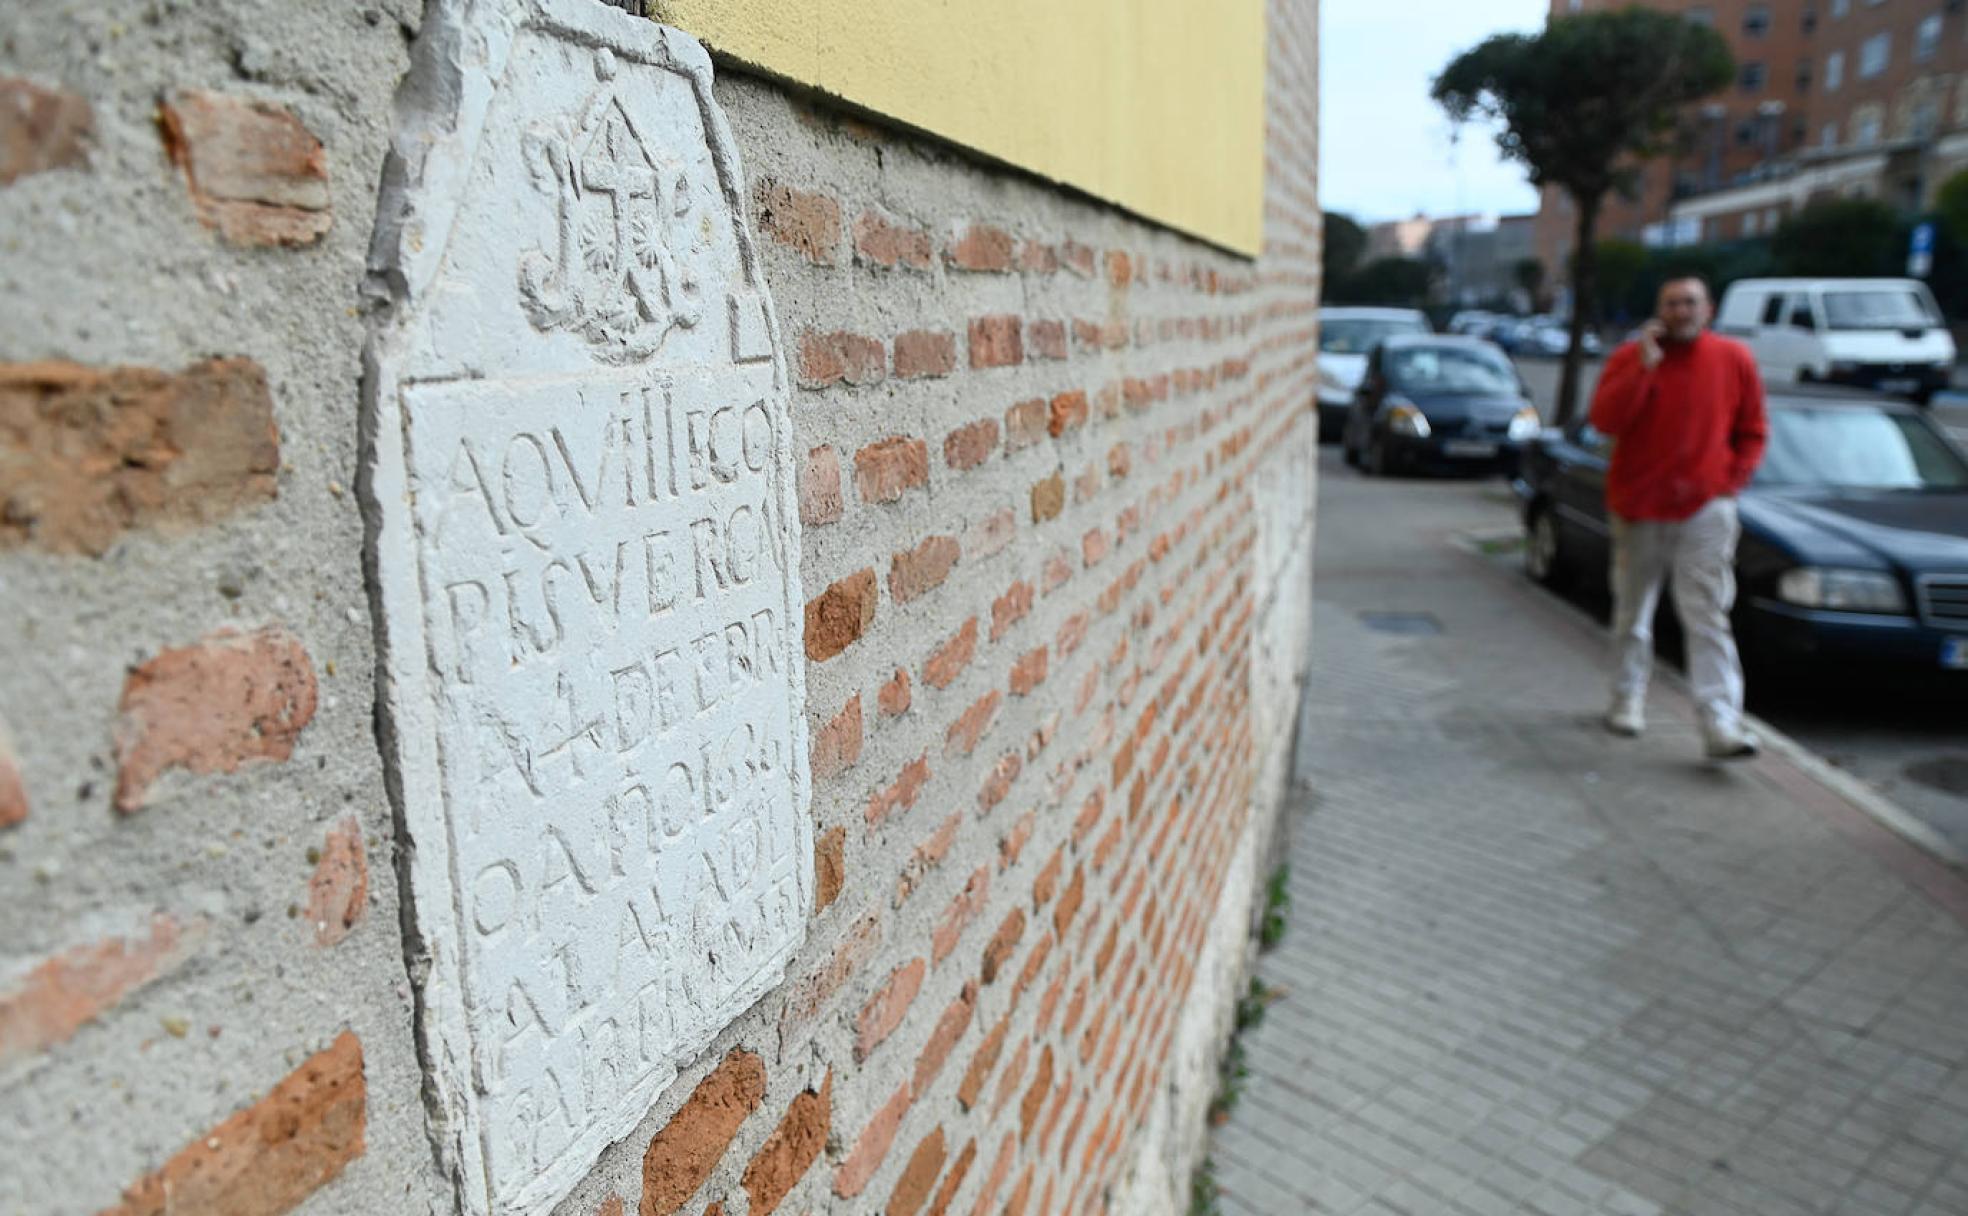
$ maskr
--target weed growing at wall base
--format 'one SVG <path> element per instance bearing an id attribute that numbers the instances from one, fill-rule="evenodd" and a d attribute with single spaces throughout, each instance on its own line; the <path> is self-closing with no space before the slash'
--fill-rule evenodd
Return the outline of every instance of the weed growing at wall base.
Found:
<path id="1" fill-rule="evenodd" d="M 1260 948 L 1267 952 L 1277 946 L 1281 941 L 1286 929 L 1290 900 L 1288 889 L 1289 865 L 1280 865 L 1267 880 L 1265 910 L 1259 931 Z"/>

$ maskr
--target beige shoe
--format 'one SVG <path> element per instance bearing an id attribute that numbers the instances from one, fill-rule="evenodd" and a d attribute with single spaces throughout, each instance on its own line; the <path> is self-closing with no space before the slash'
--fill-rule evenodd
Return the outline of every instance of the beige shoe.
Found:
<path id="1" fill-rule="evenodd" d="M 1707 759 L 1722 761 L 1745 760 L 1755 758 L 1760 752 L 1760 741 L 1755 734 L 1739 727 L 1712 727 L 1704 731 L 1704 749 Z"/>
<path id="2" fill-rule="evenodd" d="M 1644 698 L 1637 696 L 1617 697 L 1604 718 L 1604 725 L 1609 732 L 1615 735 L 1628 738 L 1639 737 L 1645 730 Z"/>

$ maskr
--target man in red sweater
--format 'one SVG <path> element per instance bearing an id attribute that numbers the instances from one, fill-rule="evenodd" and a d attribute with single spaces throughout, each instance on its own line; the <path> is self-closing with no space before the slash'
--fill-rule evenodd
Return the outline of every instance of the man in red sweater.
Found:
<path id="1" fill-rule="evenodd" d="M 1645 728 L 1644 706 L 1653 653 L 1652 623 L 1663 582 L 1671 575 L 1675 606 L 1686 637 L 1689 678 L 1700 715 L 1706 753 L 1715 760 L 1754 757 L 1758 742 L 1742 725 L 1744 680 L 1729 620 L 1735 594 L 1733 561 L 1740 530 L 1735 496 L 1751 479 L 1768 439 L 1763 392 L 1753 357 L 1742 344 L 1705 331 L 1714 309 L 1703 280 L 1687 277 L 1666 282 L 1658 293 L 1657 316 L 1607 360 L 1589 412 L 1592 426 L 1615 441 L 1605 493 L 1611 518 L 1617 669 L 1607 727 L 1619 735 L 1636 736 Z"/>

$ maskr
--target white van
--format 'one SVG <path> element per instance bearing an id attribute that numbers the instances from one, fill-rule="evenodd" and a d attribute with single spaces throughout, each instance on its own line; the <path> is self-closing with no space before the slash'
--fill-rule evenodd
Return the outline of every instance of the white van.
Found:
<path id="1" fill-rule="evenodd" d="M 1924 401 L 1949 384 L 1957 351 L 1928 286 L 1915 279 L 1746 279 L 1729 286 L 1717 311 L 1716 331 L 1740 339 L 1750 347 L 1767 382 L 1820 381 L 1863 386 Z"/>

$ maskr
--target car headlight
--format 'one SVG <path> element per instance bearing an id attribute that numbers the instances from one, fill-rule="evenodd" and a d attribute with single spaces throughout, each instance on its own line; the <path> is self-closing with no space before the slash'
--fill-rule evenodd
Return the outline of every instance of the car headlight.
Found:
<path id="1" fill-rule="evenodd" d="M 1903 614 L 1908 610 L 1899 581 L 1891 575 L 1874 571 L 1813 567 L 1806 566 L 1789 569 L 1778 579 L 1777 592 L 1780 599 L 1802 607 L 1846 611 Z"/>
<path id="2" fill-rule="evenodd" d="M 1403 403 L 1389 406 L 1387 417 L 1389 429 L 1392 433 L 1417 438 L 1425 438 L 1430 435 L 1431 429 L 1426 417 L 1415 405 Z"/>
<path id="3" fill-rule="evenodd" d="M 1542 421 L 1535 408 L 1527 406 L 1517 412 L 1510 420 L 1506 434 L 1510 441 L 1527 441 L 1539 435 L 1542 428 Z"/>

